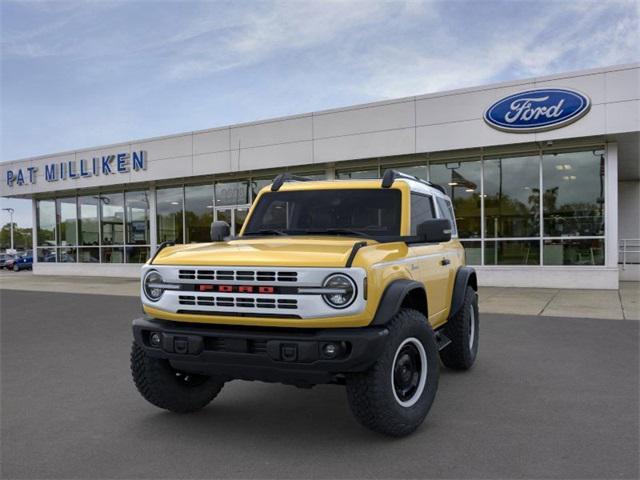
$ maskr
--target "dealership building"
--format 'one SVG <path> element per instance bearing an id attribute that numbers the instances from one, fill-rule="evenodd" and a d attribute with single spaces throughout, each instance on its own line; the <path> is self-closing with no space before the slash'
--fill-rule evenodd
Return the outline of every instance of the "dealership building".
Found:
<path id="1" fill-rule="evenodd" d="M 257 193 L 279 173 L 286 171 L 319 179 L 378 178 L 390 167 L 443 185 L 454 202 L 459 236 L 466 249 L 468 263 L 475 265 L 482 285 L 616 289 L 620 280 L 640 280 L 640 67 L 640 63 L 541 77 L 328 110 L 35 157 L 0 164 L 0 196 L 33 199 L 34 273 L 39 274 L 133 276 L 162 241 L 208 242 L 210 222 L 224 219 L 237 234 Z"/>

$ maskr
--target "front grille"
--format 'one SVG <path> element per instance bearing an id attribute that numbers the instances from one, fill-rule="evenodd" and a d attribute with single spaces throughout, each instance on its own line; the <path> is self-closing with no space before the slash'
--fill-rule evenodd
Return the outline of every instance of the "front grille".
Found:
<path id="1" fill-rule="evenodd" d="M 264 309 L 277 309 L 294 310 L 298 308 L 298 302 L 296 299 L 276 298 L 250 297 L 246 296 L 232 296 L 226 295 L 222 296 L 192 296 L 180 295 L 178 298 L 180 305 L 185 305 L 211 307 L 223 307 L 228 308 L 251 309 L 259 308 Z"/>
<path id="2" fill-rule="evenodd" d="M 199 280 L 218 281 L 267 282 L 296 282 L 298 278 L 297 272 L 293 271 L 268 271 L 241 269 L 243 270 L 227 269 L 180 269 L 178 273 L 178 278 L 182 280 Z"/>

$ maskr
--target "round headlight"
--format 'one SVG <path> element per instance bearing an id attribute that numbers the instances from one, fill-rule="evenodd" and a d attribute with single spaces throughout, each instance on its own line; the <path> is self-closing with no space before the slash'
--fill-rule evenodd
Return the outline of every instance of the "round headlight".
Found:
<path id="1" fill-rule="evenodd" d="M 333 274 L 326 278 L 323 287 L 328 291 L 323 296 L 325 302 L 334 308 L 340 309 L 345 308 L 352 304 L 356 296 L 356 286 L 352 279 L 346 275 L 340 274 Z"/>
<path id="2" fill-rule="evenodd" d="M 162 295 L 164 291 L 161 287 L 163 281 L 162 277 L 157 271 L 153 270 L 148 272 L 144 279 L 143 285 L 143 289 L 146 297 L 150 300 L 155 302 L 159 300 Z"/>

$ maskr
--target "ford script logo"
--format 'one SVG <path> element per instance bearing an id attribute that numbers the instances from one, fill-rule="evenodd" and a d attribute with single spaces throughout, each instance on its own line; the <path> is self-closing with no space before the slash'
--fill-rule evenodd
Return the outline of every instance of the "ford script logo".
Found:
<path id="1" fill-rule="evenodd" d="M 561 127 L 577 120 L 587 113 L 590 107 L 590 99 L 585 95 L 574 90 L 564 89 L 536 89 L 515 94 L 500 100 L 487 109 L 484 115 L 485 121 L 494 128 L 510 132 L 522 132 L 527 133 L 552 129 Z"/>

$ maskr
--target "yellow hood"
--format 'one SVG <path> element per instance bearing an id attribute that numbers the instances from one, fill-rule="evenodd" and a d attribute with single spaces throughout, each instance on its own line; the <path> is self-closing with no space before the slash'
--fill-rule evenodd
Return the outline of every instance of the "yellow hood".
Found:
<path id="1" fill-rule="evenodd" d="M 233 240 L 228 242 L 222 242 L 186 245 L 178 245 L 163 249 L 152 262 L 157 265 L 210 266 L 266 266 L 293 267 L 341 267 L 345 266 L 354 244 L 364 240 L 360 238 L 345 237 L 307 236 L 295 236 L 291 237 L 272 237 Z M 369 244 L 376 242 L 369 240 Z"/>

